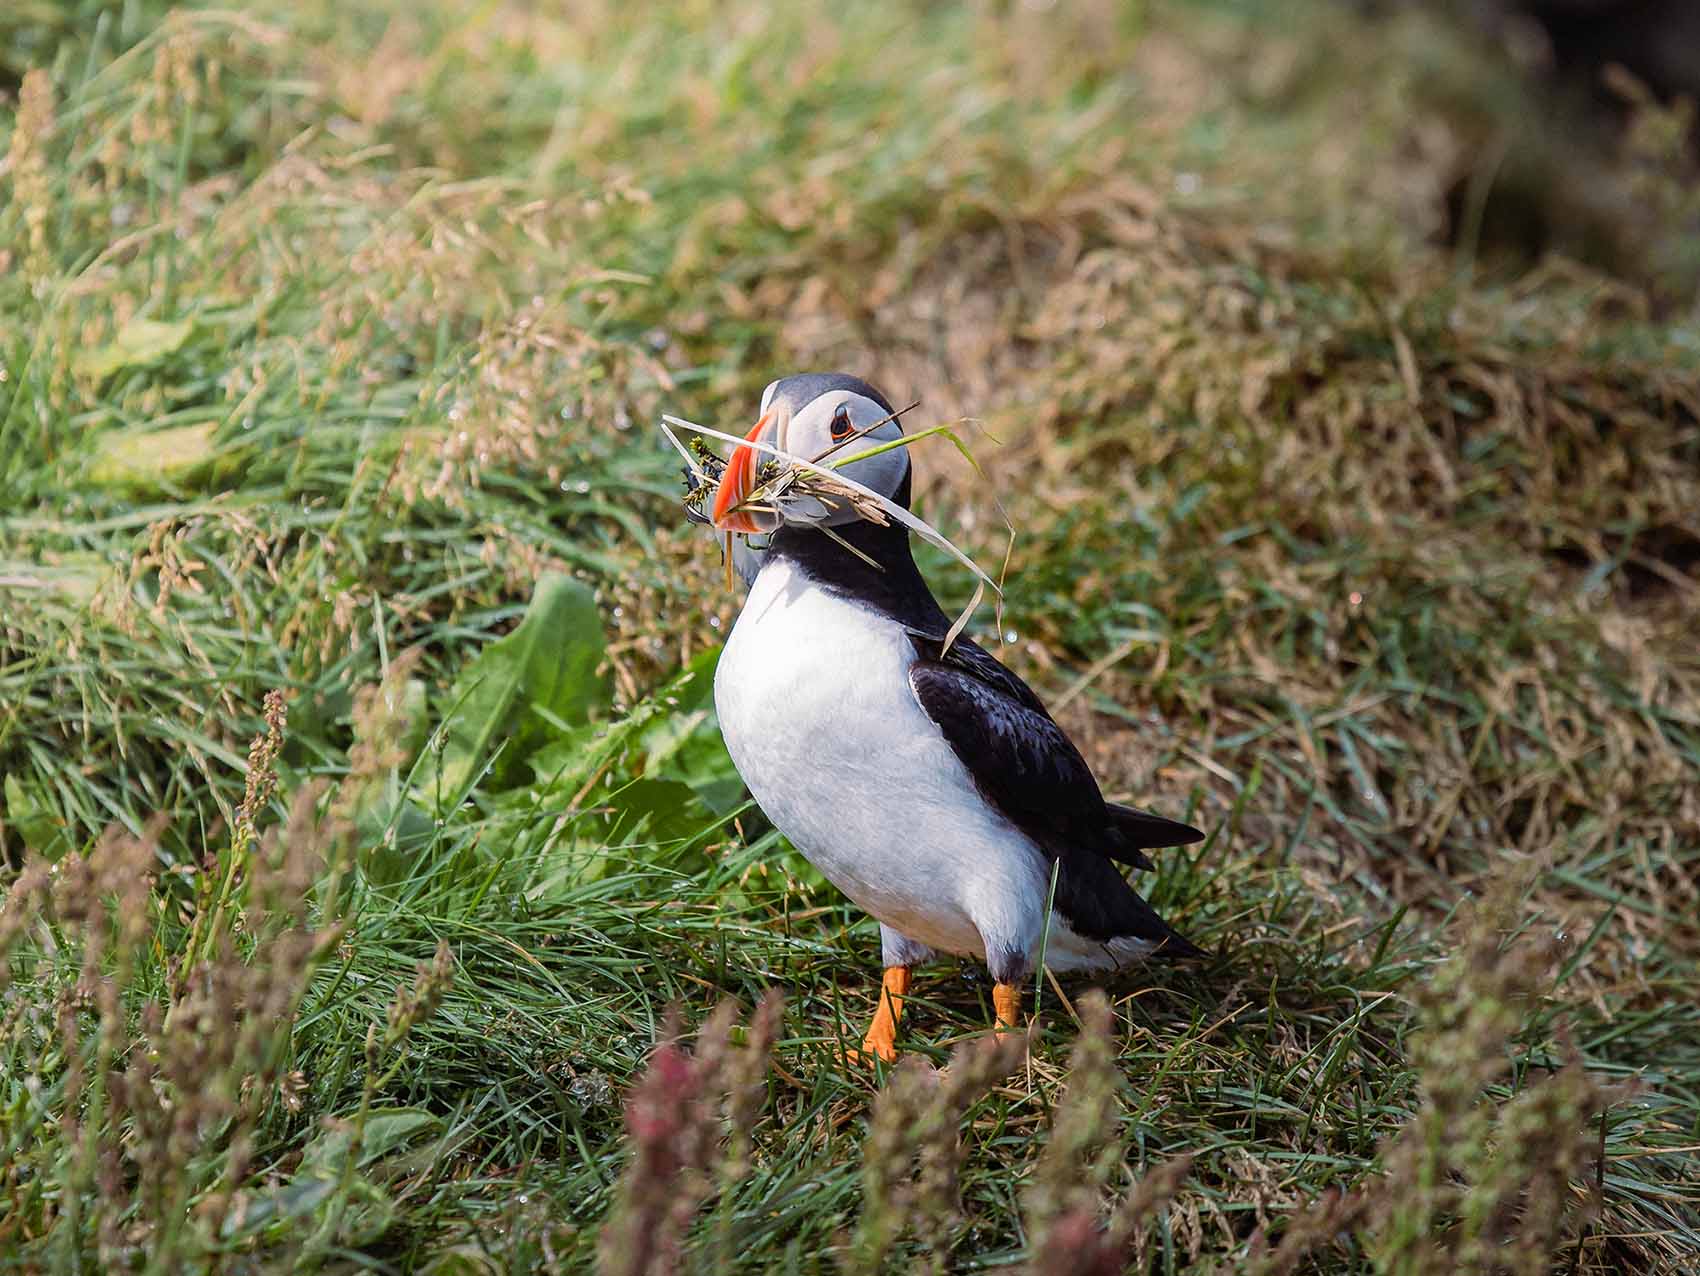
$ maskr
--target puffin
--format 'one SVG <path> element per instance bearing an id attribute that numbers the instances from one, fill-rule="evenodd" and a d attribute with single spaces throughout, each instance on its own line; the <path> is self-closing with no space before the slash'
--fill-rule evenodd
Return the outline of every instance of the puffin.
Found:
<path id="1" fill-rule="evenodd" d="M 966 636 L 957 636 L 914 561 L 908 528 L 894 521 L 876 522 L 846 502 L 801 501 L 806 515 L 753 499 L 767 463 L 752 441 L 810 461 L 855 445 L 854 456 L 902 436 L 899 416 L 881 391 L 853 374 L 808 372 L 775 379 L 763 392 L 757 421 L 702 499 L 701 517 L 730 538 L 733 562 L 749 589 L 715 670 L 714 699 L 725 746 L 755 801 L 770 820 L 836 888 L 879 923 L 884 971 L 881 995 L 856 1060 L 896 1061 L 898 1025 L 914 968 L 941 953 L 981 958 L 990 972 L 997 1028 L 1014 1029 L 1021 1018 L 1021 990 L 1041 959 L 1052 972 L 1110 972 L 1146 958 L 1200 958 L 1207 955 L 1168 924 L 1132 887 L 1118 866 L 1152 869 L 1145 851 L 1196 843 L 1205 835 L 1194 827 L 1105 799 L 1083 756 L 1024 681 Z M 908 447 L 897 446 L 845 463 L 839 472 L 908 509 L 913 481 Z"/>

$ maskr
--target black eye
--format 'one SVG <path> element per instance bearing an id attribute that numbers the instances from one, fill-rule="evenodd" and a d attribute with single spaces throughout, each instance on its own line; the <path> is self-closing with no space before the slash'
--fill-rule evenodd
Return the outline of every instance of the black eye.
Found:
<path id="1" fill-rule="evenodd" d="M 855 428 L 849 416 L 846 406 L 841 405 L 832 420 L 830 429 L 831 439 L 835 442 L 842 442 L 853 433 Z"/>

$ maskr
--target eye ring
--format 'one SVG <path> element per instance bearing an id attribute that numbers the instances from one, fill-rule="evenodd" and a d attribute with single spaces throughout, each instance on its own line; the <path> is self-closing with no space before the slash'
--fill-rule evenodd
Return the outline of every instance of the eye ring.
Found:
<path id="1" fill-rule="evenodd" d="M 831 421 L 830 430 L 830 437 L 834 443 L 842 442 L 850 437 L 855 431 L 855 427 L 849 416 L 847 405 L 840 405 Z"/>

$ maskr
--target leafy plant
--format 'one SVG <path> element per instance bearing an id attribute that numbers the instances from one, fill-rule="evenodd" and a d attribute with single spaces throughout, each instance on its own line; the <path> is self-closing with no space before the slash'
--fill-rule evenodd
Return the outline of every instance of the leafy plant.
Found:
<path id="1" fill-rule="evenodd" d="M 486 645 L 459 675 L 448 697 L 448 720 L 442 740 L 432 746 L 437 763 L 426 779 L 427 792 L 441 810 L 459 805 L 475 782 L 498 792 L 540 743 L 549 741 L 560 729 L 586 726 L 592 709 L 606 708 L 606 685 L 595 675 L 605 648 L 600 619 L 589 586 L 565 576 L 548 574 L 539 580 L 525 616 L 511 634 Z"/>

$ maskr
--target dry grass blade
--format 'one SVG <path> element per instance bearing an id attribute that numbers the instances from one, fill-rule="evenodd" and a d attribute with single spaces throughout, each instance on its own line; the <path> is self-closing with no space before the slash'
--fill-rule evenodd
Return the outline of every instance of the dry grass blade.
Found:
<path id="1" fill-rule="evenodd" d="M 690 449 L 683 444 L 668 426 L 664 423 L 661 428 L 664 436 L 680 455 L 692 475 L 704 482 L 710 481 L 710 477 L 703 468 L 700 462 Z"/>
<path id="2" fill-rule="evenodd" d="M 945 649 L 949 648 L 980 604 L 988 587 L 1001 599 L 1001 586 L 969 556 L 935 528 L 891 499 L 838 472 L 760 441 L 743 439 L 670 415 L 663 415 L 664 422 L 735 446 L 747 446 L 826 483 L 829 493 L 844 487 L 853 497 L 901 524 L 930 544 L 944 551 L 974 574 L 977 584 L 970 602 L 951 627 L 945 639 Z"/>

